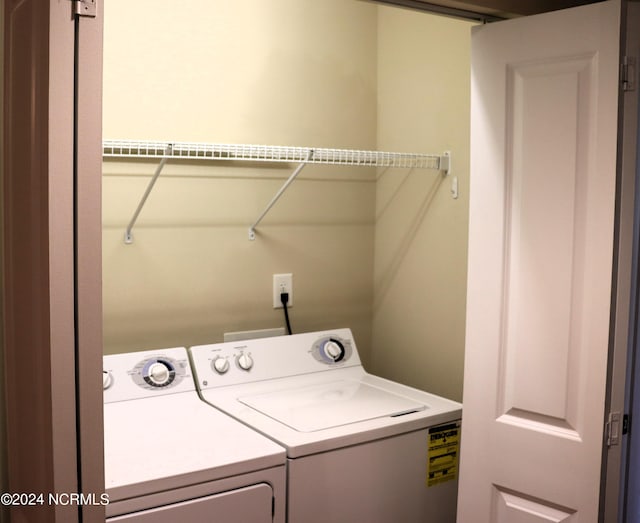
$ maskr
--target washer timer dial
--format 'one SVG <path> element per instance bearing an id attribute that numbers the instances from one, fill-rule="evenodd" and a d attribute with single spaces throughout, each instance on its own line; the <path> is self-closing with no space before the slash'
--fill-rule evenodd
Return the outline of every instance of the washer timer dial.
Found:
<path id="1" fill-rule="evenodd" d="M 324 337 L 315 342 L 311 349 L 311 352 L 315 359 L 322 363 L 330 365 L 340 363 L 346 361 L 351 356 L 352 350 L 350 340 L 345 340 L 335 336 Z"/>
<path id="2" fill-rule="evenodd" d="M 321 346 L 322 350 L 324 356 L 336 362 L 337 362 L 343 359 L 345 354 L 345 350 L 344 347 L 340 341 L 336 339 L 331 338 L 325 341 Z"/>

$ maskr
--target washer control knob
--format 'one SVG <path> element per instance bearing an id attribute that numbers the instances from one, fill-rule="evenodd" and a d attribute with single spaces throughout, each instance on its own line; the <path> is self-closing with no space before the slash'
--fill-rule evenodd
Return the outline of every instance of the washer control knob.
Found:
<path id="1" fill-rule="evenodd" d="M 212 364 L 213 370 L 215 370 L 218 374 L 222 374 L 226 373 L 229 369 L 229 361 L 224 357 L 218 356 L 213 360 Z"/>
<path id="2" fill-rule="evenodd" d="M 103 390 L 105 390 L 109 388 L 113 383 L 113 377 L 109 371 L 107 371 L 103 370 Z"/>
<path id="3" fill-rule="evenodd" d="M 154 385 L 159 386 L 165 386 L 169 381 L 171 376 L 170 372 L 172 371 L 163 362 L 157 361 L 150 366 L 148 370 L 148 378 Z"/>
<path id="4" fill-rule="evenodd" d="M 253 360 L 250 354 L 242 352 L 237 358 L 237 364 L 242 370 L 249 371 L 253 366 Z"/>
<path id="5" fill-rule="evenodd" d="M 323 344 L 322 349 L 325 355 L 329 358 L 335 362 L 337 362 L 343 359 L 345 355 L 345 351 L 344 347 L 341 342 L 335 339 L 329 339 Z"/>

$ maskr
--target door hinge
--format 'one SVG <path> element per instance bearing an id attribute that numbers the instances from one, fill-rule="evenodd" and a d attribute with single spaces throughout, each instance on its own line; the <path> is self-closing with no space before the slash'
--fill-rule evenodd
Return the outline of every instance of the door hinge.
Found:
<path id="1" fill-rule="evenodd" d="M 610 447 L 619 444 L 620 440 L 621 424 L 622 416 L 620 412 L 610 412 L 608 418 L 606 425 L 606 438 L 607 446 Z"/>
<path id="2" fill-rule="evenodd" d="M 73 0 L 73 11 L 74 15 L 86 17 L 96 17 L 97 11 L 97 0 Z"/>
<path id="3" fill-rule="evenodd" d="M 621 66 L 621 79 L 622 87 L 624 91 L 634 91 L 636 87 L 636 57 L 624 56 Z"/>
<path id="4" fill-rule="evenodd" d="M 608 420 L 606 424 L 606 436 L 607 446 L 609 447 L 620 444 L 620 435 L 628 435 L 630 428 L 630 418 L 628 414 L 622 414 L 619 412 L 611 412 L 608 417 Z"/>

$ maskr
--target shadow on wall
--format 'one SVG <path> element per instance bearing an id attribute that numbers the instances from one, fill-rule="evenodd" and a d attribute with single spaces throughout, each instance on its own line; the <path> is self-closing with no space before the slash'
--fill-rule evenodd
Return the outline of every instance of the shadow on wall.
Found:
<path id="1" fill-rule="evenodd" d="M 410 220 L 407 225 L 398 230 L 404 233 L 397 238 L 396 245 L 392 257 L 387 260 L 384 268 L 376 272 L 378 276 L 376 283 L 376 290 L 372 311 L 377 312 L 384 300 L 406 256 L 409 251 L 422 224 L 428 214 L 435 197 L 446 176 L 439 174 L 433 178 L 427 190 L 420 191 L 424 196 L 416 207 Z M 410 183 L 413 178 L 422 177 L 425 173 L 414 170 L 410 170 L 406 174 L 385 203 L 380 206 L 380 210 L 376 215 L 376 224 L 383 220 L 385 215 L 396 201 L 401 202 L 405 201 L 401 195 L 411 190 Z M 386 169 L 379 178 L 387 175 L 390 170 Z M 399 173 L 393 173 L 396 177 Z"/>

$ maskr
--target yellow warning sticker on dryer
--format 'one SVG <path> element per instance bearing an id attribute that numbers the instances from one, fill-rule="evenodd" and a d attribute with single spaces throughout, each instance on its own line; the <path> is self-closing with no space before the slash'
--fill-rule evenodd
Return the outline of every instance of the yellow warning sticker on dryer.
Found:
<path id="1" fill-rule="evenodd" d="M 439 426 L 429 429 L 427 476 L 426 485 L 431 487 L 457 478 L 458 470 L 459 447 L 460 439 L 460 422 L 453 423 Z"/>

